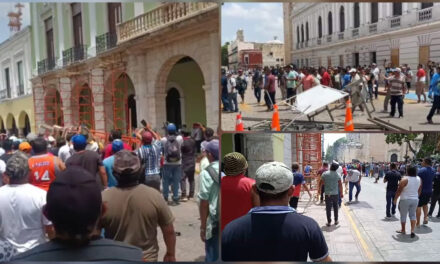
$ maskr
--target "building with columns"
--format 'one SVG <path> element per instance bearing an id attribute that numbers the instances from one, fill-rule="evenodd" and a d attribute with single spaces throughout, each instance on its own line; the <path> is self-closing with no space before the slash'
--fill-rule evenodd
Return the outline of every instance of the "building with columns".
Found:
<path id="1" fill-rule="evenodd" d="M 217 55 L 220 49 L 219 28 L 219 9 L 216 3 L 138 3 L 31 3 L 32 44 L 33 52 L 32 70 L 33 72 L 32 83 L 35 105 L 35 122 L 37 126 L 44 124 L 50 125 L 75 126 L 83 124 L 97 131 L 107 131 L 116 128 L 128 134 L 132 129 L 140 126 L 140 121 L 144 120 L 151 124 L 153 128 L 161 128 L 166 121 L 191 127 L 194 122 L 199 122 L 215 129 L 218 125 L 218 96 L 220 59 Z"/>
<path id="2" fill-rule="evenodd" d="M 408 64 L 412 69 L 416 69 L 419 63 L 426 65 L 429 60 L 439 62 L 440 58 L 440 3 L 418 2 L 403 3 L 399 2 L 376 2 L 372 3 L 344 2 L 342 3 L 284 3 L 284 26 L 286 42 L 286 48 L 287 60 L 300 66 L 345 66 L 368 65 L 374 61 L 381 67 L 386 63 L 395 66 Z"/>
<path id="3" fill-rule="evenodd" d="M 33 101 L 32 96 L 32 89 L 30 80 L 31 72 L 31 29 L 29 26 L 15 33 L 9 38 L 0 44 L 0 63 L 1 67 L 0 78 L 0 132 L 18 136 L 25 136 L 30 132 L 35 130 Z"/>

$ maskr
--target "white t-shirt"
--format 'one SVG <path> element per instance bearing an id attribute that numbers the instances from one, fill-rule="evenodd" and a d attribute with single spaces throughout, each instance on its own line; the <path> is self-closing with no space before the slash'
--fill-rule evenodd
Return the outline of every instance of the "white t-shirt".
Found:
<path id="1" fill-rule="evenodd" d="M 181 163 L 181 158 L 179 161 L 175 162 L 168 162 L 165 157 L 164 162 L 164 164 L 176 165 L 180 165 Z M 183 140 L 182 136 L 178 135 L 176 138 L 176 139 L 178 143 L 180 148 L 181 148 L 182 144 L 183 144 Z M 165 149 L 167 140 L 167 137 L 163 137 L 161 140 L 162 145 L 164 148 Z M 163 152 L 165 156 L 165 152 L 164 150 L 164 152 Z"/>
<path id="2" fill-rule="evenodd" d="M 379 75 L 380 71 L 378 67 L 377 67 L 375 68 L 374 68 L 373 72 L 375 80 L 378 81 L 379 81 Z"/>
<path id="3" fill-rule="evenodd" d="M 36 246 L 46 242 L 44 226 L 52 224 L 43 216 L 42 209 L 46 202 L 46 191 L 27 183 L 28 184 L 11 185 L 7 185 L 0 187 L 0 240 L 8 241 L 16 248 L 18 253 L 24 252 Z"/>
<path id="4" fill-rule="evenodd" d="M 231 77 L 231 78 L 227 80 L 227 85 L 228 93 L 232 93 L 237 91 L 235 89 L 236 85 L 236 81 L 235 78 Z"/>
<path id="5" fill-rule="evenodd" d="M 359 181 L 360 176 L 361 174 L 358 170 L 354 169 L 352 171 L 351 169 L 351 173 L 350 171 L 347 176 L 347 180 L 350 182 L 355 182 Z"/>
<path id="6" fill-rule="evenodd" d="M 74 152 L 72 148 L 67 144 L 66 144 L 59 149 L 58 156 L 63 162 L 67 162 L 66 161 Z"/>

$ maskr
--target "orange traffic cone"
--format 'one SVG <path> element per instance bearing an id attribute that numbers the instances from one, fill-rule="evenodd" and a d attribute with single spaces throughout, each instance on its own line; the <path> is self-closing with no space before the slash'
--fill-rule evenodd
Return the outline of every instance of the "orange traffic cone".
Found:
<path id="1" fill-rule="evenodd" d="M 354 126 L 352 114 L 352 106 L 350 98 L 347 100 L 346 107 L 346 115 L 345 120 L 344 131 L 354 131 Z"/>
<path id="2" fill-rule="evenodd" d="M 235 130 L 238 131 L 244 131 L 244 125 L 242 121 L 241 113 L 239 113 L 238 115 L 237 113 L 236 120 L 236 126 Z"/>
<path id="3" fill-rule="evenodd" d="M 279 116 L 278 107 L 275 103 L 274 105 L 274 110 L 273 114 L 271 127 L 272 131 L 280 131 L 280 121 Z"/>

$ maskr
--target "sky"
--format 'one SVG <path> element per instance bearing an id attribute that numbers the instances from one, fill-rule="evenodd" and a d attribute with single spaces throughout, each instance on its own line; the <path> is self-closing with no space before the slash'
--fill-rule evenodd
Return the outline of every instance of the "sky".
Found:
<path id="1" fill-rule="evenodd" d="M 10 11 L 14 11 L 15 12 L 16 10 L 14 6 L 17 3 L 6 3 L 0 2 L 0 43 L 3 42 L 11 36 L 11 34 L 10 30 L 8 26 L 9 21 L 9 17 L 7 15 Z M 25 6 L 22 10 L 23 15 L 22 16 L 22 28 L 23 28 L 30 24 L 30 12 L 29 3 L 21 3 Z"/>
<path id="2" fill-rule="evenodd" d="M 337 140 L 340 138 L 346 137 L 346 134 L 344 133 L 325 133 L 324 136 L 324 151 L 327 152 L 327 148 L 331 145 Z"/>
<path id="3" fill-rule="evenodd" d="M 224 3 L 222 7 L 222 17 L 221 21 L 222 25 L 222 44 L 228 41 L 236 40 L 236 31 L 243 28 L 245 41 L 256 42 L 266 42 L 274 39 L 274 36 L 277 36 L 279 40 L 283 41 L 284 36 L 283 25 L 283 12 L 282 3 Z"/>

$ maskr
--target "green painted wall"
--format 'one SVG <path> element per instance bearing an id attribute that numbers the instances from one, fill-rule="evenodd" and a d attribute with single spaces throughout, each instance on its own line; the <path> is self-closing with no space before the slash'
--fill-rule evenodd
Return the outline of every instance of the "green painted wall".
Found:
<path id="1" fill-rule="evenodd" d="M 34 30 L 38 30 L 39 29 L 35 26 L 37 25 L 32 25 L 33 20 L 34 16 L 33 15 L 33 11 L 35 8 L 34 4 L 31 3 L 30 6 L 30 22 L 32 26 L 31 27 L 31 66 L 32 71 L 36 70 L 37 67 L 36 62 L 36 48 L 34 44 Z"/>
<path id="2" fill-rule="evenodd" d="M 90 16 L 89 11 L 90 13 L 89 3 L 82 3 L 82 12 L 83 30 L 84 44 L 88 47 L 90 47 L 91 42 L 90 37 Z"/>
<path id="3" fill-rule="evenodd" d="M 96 29 L 96 33 L 98 36 L 103 34 L 107 32 L 107 30 L 108 30 L 106 25 L 107 3 L 96 3 L 95 5 Z"/>
<path id="4" fill-rule="evenodd" d="M 203 79 L 202 73 L 199 67 L 195 61 L 189 61 L 191 62 L 180 63 L 175 65 L 172 69 L 168 77 L 168 82 L 173 82 L 178 84 L 183 89 L 185 105 L 185 120 L 182 120 L 182 123 L 187 125 L 188 127 L 192 127 L 192 123 L 199 122 L 206 125 L 206 115 L 205 94 L 202 85 L 204 84 Z"/>
<path id="5" fill-rule="evenodd" d="M 124 22 L 133 18 L 134 18 L 134 13 L 135 15 L 134 8 L 134 2 L 131 2 L 127 3 L 122 3 L 122 10 L 123 16 L 122 18 Z"/>
<path id="6" fill-rule="evenodd" d="M 63 13 L 63 30 L 64 38 L 64 48 L 65 50 L 72 47 L 73 45 L 73 39 L 72 41 L 73 34 L 71 26 L 72 25 L 71 16 L 71 12 L 68 12 L 69 8 L 70 8 L 67 3 L 63 3 L 63 9 L 62 7 Z"/>
<path id="7" fill-rule="evenodd" d="M 227 154 L 234 151 L 234 134 L 222 134 L 221 139 L 221 158 L 222 158 Z"/>
<path id="8" fill-rule="evenodd" d="M 273 151 L 274 161 L 284 162 L 284 135 L 282 134 L 273 134 L 272 137 Z"/>
<path id="9" fill-rule="evenodd" d="M 148 1 L 144 2 L 144 13 L 145 13 L 155 8 L 161 4 L 154 2 L 146 2 Z"/>

